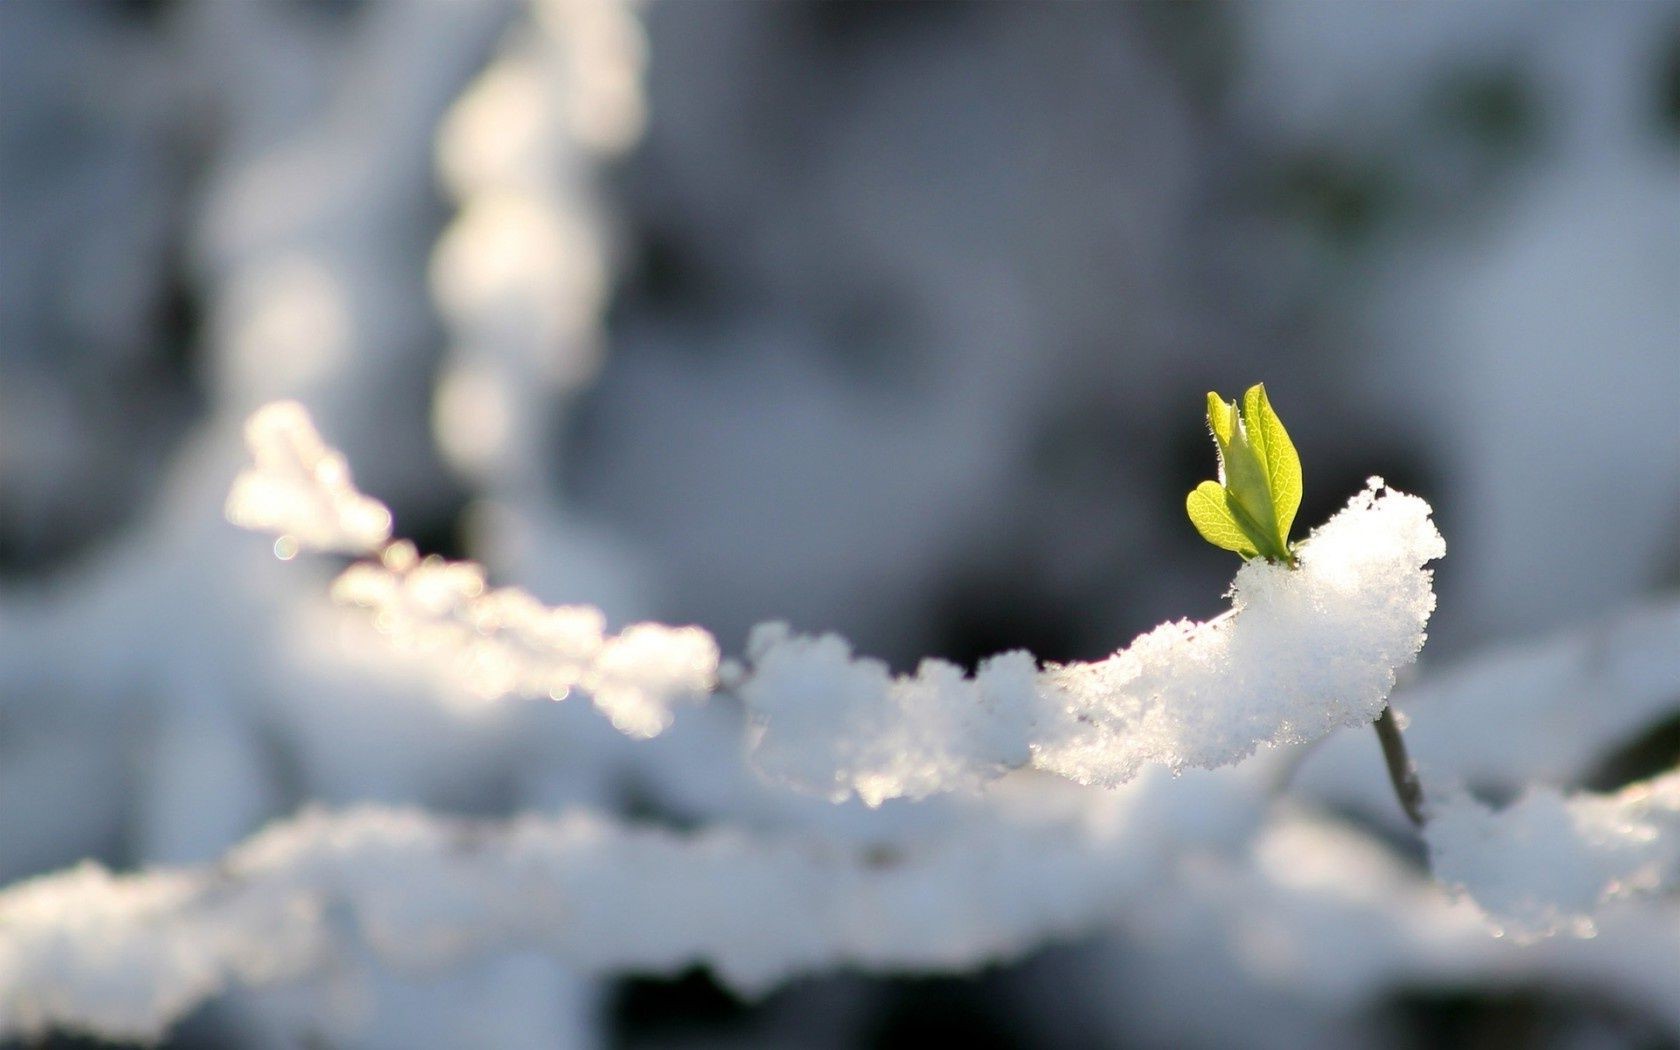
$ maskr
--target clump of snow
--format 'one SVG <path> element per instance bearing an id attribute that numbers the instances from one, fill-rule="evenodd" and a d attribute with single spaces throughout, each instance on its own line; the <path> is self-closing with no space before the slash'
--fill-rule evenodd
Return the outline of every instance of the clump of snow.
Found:
<path id="1" fill-rule="evenodd" d="M 73 1020 L 87 1030 L 114 1034 L 158 1031 L 164 1021 L 221 989 L 222 968 L 185 924 L 158 921 L 172 916 L 200 890 L 200 879 L 181 873 L 154 872 L 143 878 L 122 878 L 89 861 L 64 873 L 20 884 L 5 891 L 0 912 L 0 1034 L 40 1031 L 55 1022 Z"/>
<path id="2" fill-rule="evenodd" d="M 1433 804 L 1424 832 L 1436 878 L 1473 898 L 1497 927 L 1525 940 L 1567 931 L 1590 937 L 1595 931 L 1593 912 L 1612 901 L 1680 888 L 1680 770 L 1607 794 L 1579 793 L 1566 795 L 1550 787 L 1534 788 L 1505 810 L 1495 811 L 1460 792 L 1449 792 Z"/>
<path id="3" fill-rule="evenodd" d="M 357 491 L 343 455 L 324 444 L 304 407 L 295 401 L 269 403 L 251 416 L 245 429 L 247 443 L 256 463 L 237 476 L 224 508 L 229 520 L 240 527 L 281 534 L 277 552 L 299 547 L 361 555 L 375 551 L 391 538 L 391 514 L 383 504 Z"/>
<path id="4" fill-rule="evenodd" d="M 818 637 L 794 635 L 785 624 L 773 623 L 755 627 L 747 643 L 752 672 L 737 689 L 764 732 L 753 751 L 757 767 L 769 776 L 841 802 L 854 793 L 872 806 L 898 796 L 918 797 L 978 784 L 1028 762 L 1038 695 L 1038 668 L 1032 655 L 1018 650 L 986 660 L 971 679 L 953 664 L 935 659 L 923 660 L 915 677 L 893 677 L 881 660 L 854 657 L 848 642 L 833 633 Z"/>
<path id="5" fill-rule="evenodd" d="M 584 690 L 620 731 L 635 737 L 653 737 L 670 725 L 672 703 L 705 695 L 713 687 L 718 665 L 718 650 L 712 635 L 698 628 L 644 623 L 631 625 L 615 636 L 606 632 L 604 613 L 592 606 L 549 607 L 521 588 L 488 588 L 482 566 L 431 556 L 421 559 L 412 545 L 401 541 L 387 547 L 379 561 L 353 564 L 333 583 L 336 601 L 373 610 L 373 624 L 399 647 L 436 660 L 441 668 L 478 697 L 493 698 L 512 694 L 563 699 L 574 689 Z"/>
<path id="6" fill-rule="evenodd" d="M 1230 613 L 1205 623 L 1181 621 L 1160 626 L 1106 660 L 1035 669 L 1027 653 L 1008 653 L 983 664 L 973 679 L 942 661 L 924 661 L 916 676 L 891 677 L 878 661 L 855 658 L 837 636 L 801 637 L 776 624 L 755 631 L 737 689 L 759 729 L 753 759 L 768 776 L 838 800 L 854 793 L 872 805 L 899 796 L 918 797 L 978 784 L 1014 767 L 1031 766 L 1086 784 L 1113 786 L 1131 779 L 1144 765 L 1208 769 L 1241 761 L 1259 748 L 1311 741 L 1340 728 L 1368 723 L 1381 713 L 1398 669 L 1416 658 L 1435 602 L 1428 562 L 1445 554 L 1426 501 L 1385 488 L 1375 477 L 1364 491 L 1299 546 L 1299 569 L 1249 561 L 1237 572 Z"/>
<path id="7" fill-rule="evenodd" d="M 289 558 L 298 546 L 378 556 L 352 564 L 332 585 L 335 601 L 372 610 L 374 626 L 403 649 L 428 657 L 471 694 L 488 699 L 513 694 L 564 699 L 573 689 L 585 690 L 619 730 L 633 737 L 654 737 L 671 723 L 671 704 L 707 694 L 715 682 L 719 656 L 714 638 L 699 628 L 640 623 L 608 635 L 602 611 L 589 605 L 549 607 L 521 588 L 489 588 L 481 565 L 420 555 L 408 541 L 389 542 L 391 520 L 385 506 L 355 490 L 342 454 L 323 443 L 303 405 L 281 401 L 261 408 L 247 423 L 247 437 L 256 465 L 240 474 L 227 500 L 227 515 L 236 525 L 281 533 L 276 553 Z"/>

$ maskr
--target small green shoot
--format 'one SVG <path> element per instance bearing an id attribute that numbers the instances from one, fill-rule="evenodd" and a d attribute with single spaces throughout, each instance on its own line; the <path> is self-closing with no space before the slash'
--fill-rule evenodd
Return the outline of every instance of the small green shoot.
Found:
<path id="1" fill-rule="evenodd" d="M 1247 390 L 1240 402 L 1225 402 L 1215 393 L 1208 393 L 1208 420 L 1218 451 L 1219 481 L 1203 481 L 1186 498 L 1188 516 L 1200 534 L 1211 543 L 1248 559 L 1262 557 L 1294 566 L 1295 560 L 1288 537 L 1302 496 L 1302 478 L 1299 458 L 1284 426 L 1269 402 L 1263 383 Z"/>

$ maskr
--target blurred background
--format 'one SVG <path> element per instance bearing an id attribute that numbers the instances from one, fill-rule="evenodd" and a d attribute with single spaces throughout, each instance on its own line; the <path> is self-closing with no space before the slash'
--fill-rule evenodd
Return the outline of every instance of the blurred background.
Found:
<path id="1" fill-rule="evenodd" d="M 696 3 L 11 2 L 0 7 L 0 883 L 96 857 L 115 865 L 203 861 L 303 802 L 401 801 L 483 816 L 584 804 L 670 824 L 832 822 L 859 836 L 919 833 L 916 807 L 830 816 L 749 782 L 725 704 L 648 745 L 623 740 L 582 703 L 473 706 L 336 639 L 323 562 L 282 565 L 220 517 L 245 414 L 273 397 L 298 397 L 422 549 L 485 561 L 497 580 L 630 617 L 705 625 L 732 654 L 761 619 L 838 632 L 904 671 L 928 654 L 963 662 L 1018 646 L 1051 660 L 1097 659 L 1162 620 L 1218 612 L 1235 562 L 1196 538 L 1182 496 L 1215 468 L 1202 399 L 1265 381 L 1306 466 L 1303 525 L 1322 521 L 1375 474 L 1432 502 L 1448 545 L 1423 673 L 1626 614 L 1680 586 L 1680 4 L 1323 5 Z M 527 1019 L 513 1045 L 1053 1046 L 1286 1045 L 1675 1046 L 1672 1016 L 1592 982 L 1391 974 L 1331 995 L 1242 969 L 1212 935 L 1165 949 L 1122 932 L 963 978 L 812 978 L 747 1004 L 704 972 L 588 983 L 526 959 L 467 978 L 452 992 L 375 978 L 349 1013 L 329 989 L 228 997 L 188 1019 L 171 1046 L 414 1046 L 442 1038 L 417 1018 L 457 1001 Z M 1612 755 L 1646 755 L 1600 788 L 1675 764 L 1680 698 L 1656 719 L 1609 730 L 1553 782 L 1578 787 Z M 1342 814 L 1416 872 L 1395 813 Z"/>

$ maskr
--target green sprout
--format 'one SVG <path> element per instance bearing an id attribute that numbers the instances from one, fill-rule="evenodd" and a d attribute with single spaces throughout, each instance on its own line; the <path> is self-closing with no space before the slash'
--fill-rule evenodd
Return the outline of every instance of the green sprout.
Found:
<path id="1" fill-rule="evenodd" d="M 1202 481 L 1186 498 L 1187 513 L 1200 534 L 1211 543 L 1248 559 L 1261 557 L 1295 566 L 1289 534 L 1302 497 L 1302 477 L 1299 457 L 1282 423 L 1269 402 L 1263 383 L 1248 389 L 1240 402 L 1225 402 L 1216 392 L 1207 394 L 1208 421 L 1218 451 L 1219 481 Z M 1385 706 L 1375 723 L 1390 778 L 1403 811 L 1416 827 L 1422 828 L 1429 819 L 1423 792 L 1392 710 Z"/>
<path id="2" fill-rule="evenodd" d="M 1303 494 L 1300 460 L 1285 428 L 1270 403 L 1263 384 L 1256 384 L 1238 401 L 1226 402 L 1216 393 L 1208 393 L 1208 420 L 1218 451 L 1219 481 L 1202 481 L 1187 497 L 1186 510 L 1197 531 L 1210 543 L 1249 559 L 1261 557 L 1295 566 L 1295 560 L 1288 536 Z"/>

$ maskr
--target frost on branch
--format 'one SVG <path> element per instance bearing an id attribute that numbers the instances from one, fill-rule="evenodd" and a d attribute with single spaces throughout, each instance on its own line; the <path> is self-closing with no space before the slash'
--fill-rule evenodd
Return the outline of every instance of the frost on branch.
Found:
<path id="1" fill-rule="evenodd" d="M 58 1027 L 120 1038 L 157 1038 L 174 1019 L 231 986 L 288 983 L 333 967 L 337 953 L 362 947 L 398 973 L 433 972 L 488 953 L 531 948 L 552 955 L 580 974 L 676 970 L 702 961 L 744 992 L 761 991 L 793 975 L 842 965 L 917 970 L 963 969 L 1023 952 L 1050 935 L 1078 931 L 1113 908 L 1126 873 L 1121 838 L 1086 831 L 1079 820 L 984 822 L 887 855 L 863 846 L 713 828 L 692 836 L 624 825 L 586 813 L 485 825 L 372 806 L 338 815 L 314 813 L 263 831 L 213 866 L 117 876 L 92 863 L 0 892 L 0 1038 Z"/>
<path id="2" fill-rule="evenodd" d="M 386 506 L 355 489 L 344 455 L 324 444 L 301 403 L 288 401 L 269 404 L 252 415 L 246 425 L 246 439 L 255 464 L 238 475 L 225 505 L 228 520 L 244 528 L 276 533 L 304 548 L 360 555 L 378 550 L 391 536 L 391 516 Z"/>
<path id="3" fill-rule="evenodd" d="M 342 454 L 324 444 L 303 405 L 282 401 L 260 409 L 247 423 L 247 439 L 256 464 L 239 475 L 227 502 L 227 518 L 242 527 L 279 533 L 306 547 L 378 556 L 350 566 L 332 585 L 335 600 L 372 610 L 374 625 L 399 647 L 437 662 L 439 669 L 477 696 L 491 698 L 512 694 L 564 698 L 574 689 L 583 689 L 622 732 L 637 737 L 655 736 L 670 724 L 670 704 L 709 693 L 717 675 L 718 653 L 714 639 L 701 628 L 632 624 L 616 635 L 607 634 L 602 611 L 590 606 L 548 607 L 518 588 L 488 588 L 481 565 L 420 556 L 410 542 L 389 542 L 391 517 L 385 506 L 355 490 Z"/>
<path id="4" fill-rule="evenodd" d="M 914 676 L 893 677 L 880 661 L 855 657 L 838 636 L 796 636 L 778 624 L 759 628 L 749 643 L 750 672 L 739 674 L 738 690 L 759 728 L 753 759 L 762 770 L 786 783 L 839 800 L 855 793 L 871 805 L 898 796 L 920 797 L 981 782 L 1027 765 L 1083 783 L 1110 786 L 1129 780 L 1145 765 L 1212 768 L 1240 761 L 1258 748 L 1311 741 L 1336 729 L 1368 723 L 1381 713 L 1398 668 L 1416 658 L 1435 602 L 1428 563 L 1445 552 L 1424 500 L 1383 488 L 1378 478 L 1300 546 L 1298 570 L 1258 561 L 1245 562 L 1233 583 L 1231 613 L 1206 623 L 1183 621 L 1161 625 L 1106 660 L 1037 669 L 1028 653 L 1009 653 L 982 664 L 973 679 L 944 661 L 926 660 Z"/>
<path id="5" fill-rule="evenodd" d="M 1425 831 L 1435 877 L 1472 897 L 1495 924 L 1525 940 L 1566 930 L 1588 936 L 1595 930 L 1591 914 L 1604 905 L 1622 899 L 1680 888 L 1680 770 L 1607 794 L 1563 794 L 1552 788 L 1534 788 L 1505 810 L 1494 811 L 1459 791 L 1433 806 Z"/>

